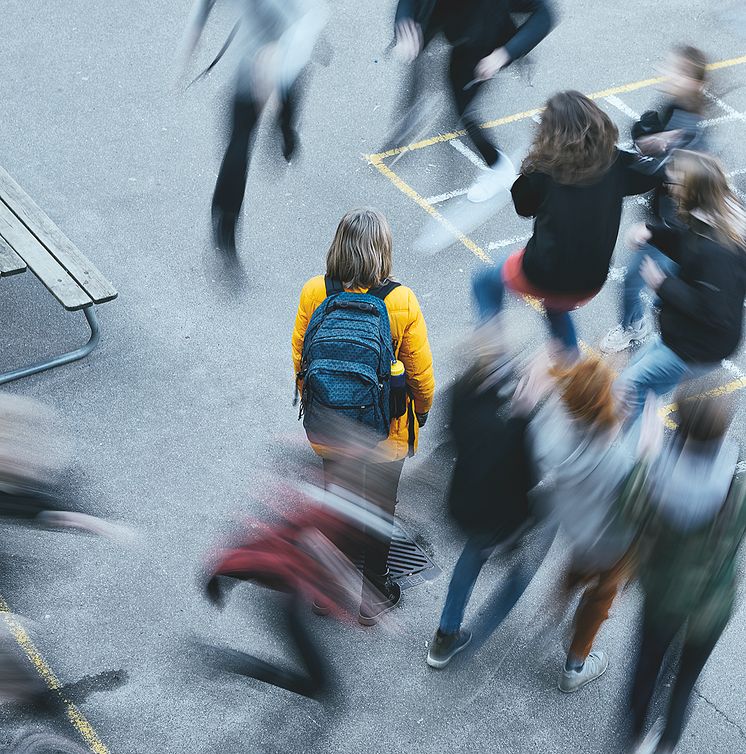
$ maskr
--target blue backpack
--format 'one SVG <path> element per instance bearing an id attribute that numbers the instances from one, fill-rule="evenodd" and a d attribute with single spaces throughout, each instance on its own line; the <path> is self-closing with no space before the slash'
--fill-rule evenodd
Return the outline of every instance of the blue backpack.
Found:
<path id="1" fill-rule="evenodd" d="M 334 446 L 345 423 L 362 427 L 364 431 L 356 434 L 355 441 L 371 445 L 388 438 L 390 427 L 390 364 L 395 360 L 388 312 L 383 299 L 400 283 L 388 280 L 380 287 L 364 294 L 345 292 L 340 282 L 326 277 L 326 298 L 313 313 L 304 337 L 301 365 L 297 378 L 303 383 L 300 412 L 308 438 L 312 442 Z"/>

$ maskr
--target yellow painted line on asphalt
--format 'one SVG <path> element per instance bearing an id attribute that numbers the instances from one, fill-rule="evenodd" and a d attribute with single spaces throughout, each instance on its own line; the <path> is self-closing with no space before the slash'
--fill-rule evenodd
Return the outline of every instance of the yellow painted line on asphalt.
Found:
<path id="1" fill-rule="evenodd" d="M 64 706 L 65 712 L 70 722 L 93 754 L 109 754 L 109 751 L 89 722 L 76 706 L 62 694 L 62 686 L 51 668 L 44 659 L 21 624 L 16 620 L 4 599 L 0 596 L 0 614 L 16 642 L 50 690 L 58 695 Z"/>
<path id="2" fill-rule="evenodd" d="M 387 166 L 383 162 L 380 157 L 373 156 L 369 158 L 369 162 L 373 165 L 397 187 L 403 193 L 423 209 L 450 232 L 473 253 L 484 262 L 491 263 L 490 257 L 473 241 L 460 231 L 448 220 L 437 211 L 433 206 Z"/>
<path id="3" fill-rule="evenodd" d="M 461 129 L 447 133 L 434 136 L 411 144 L 398 147 L 376 154 L 369 155 L 368 160 L 372 162 L 376 159 L 385 159 L 405 152 L 414 151 L 452 140 L 466 134 L 465 130 Z M 588 95 L 591 100 L 602 99 L 606 97 L 630 92 L 662 83 L 666 77 L 654 77 L 608 88 Z M 535 116 L 541 112 L 543 108 L 536 108 L 488 121 L 479 126 L 483 129 L 490 129 Z M 746 63 L 746 55 L 712 63 L 707 66 L 708 70 L 717 70 L 732 67 Z"/>

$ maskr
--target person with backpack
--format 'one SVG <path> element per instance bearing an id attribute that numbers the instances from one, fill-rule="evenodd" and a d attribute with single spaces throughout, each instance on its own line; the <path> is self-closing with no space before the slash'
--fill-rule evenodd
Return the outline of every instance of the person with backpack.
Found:
<path id="1" fill-rule="evenodd" d="M 292 350 L 304 428 L 315 452 L 323 458 L 325 485 L 341 488 L 363 500 L 393 518 L 404 460 L 416 452 L 419 432 L 431 408 L 435 386 L 432 358 L 425 321 L 414 291 L 392 279 L 392 233 L 384 215 L 369 208 L 349 211 L 341 220 L 327 255 L 326 274 L 311 278 L 302 288 L 292 339 Z M 401 600 L 401 589 L 390 576 L 387 565 L 393 522 L 391 518 L 388 536 L 370 535 L 363 549 L 364 575 L 378 593 L 377 599 L 364 599 L 360 608 L 359 622 L 369 626 Z"/>
<path id="2" fill-rule="evenodd" d="M 509 159 L 495 148 L 481 129 L 473 111 L 473 104 L 484 83 L 514 61 L 523 57 L 546 37 L 555 22 L 548 0 L 399 0 L 395 19 L 395 52 L 405 63 L 417 66 L 427 62 L 422 53 L 441 31 L 451 48 L 448 77 L 457 113 L 487 167 L 466 195 L 471 202 L 482 202 L 491 199 L 514 178 L 514 168 Z M 415 67 L 412 76 L 405 86 L 404 124 L 396 138 L 405 138 L 411 130 L 409 124 L 416 121 L 414 110 L 418 103 L 420 71 Z M 518 28 L 510 13 L 529 13 L 527 20 Z"/>
<path id="3" fill-rule="evenodd" d="M 643 249 L 650 243 L 678 265 L 677 274 L 668 274 L 650 257 L 642 259 L 641 276 L 662 302 L 659 316 L 660 336 L 649 343 L 617 379 L 617 387 L 628 403 L 628 421 L 632 422 L 640 415 L 648 392 L 661 396 L 671 391 L 684 381 L 710 373 L 737 350 L 742 339 L 743 306 L 746 295 L 746 213 L 740 200 L 729 184 L 721 165 L 715 157 L 686 150 L 676 150 L 672 156 L 666 169 L 669 192 L 676 202 L 682 225 L 678 227 L 662 224 L 636 224 L 628 232 L 628 243 L 632 248 Z"/>
<path id="4" fill-rule="evenodd" d="M 638 168 L 650 174 L 658 174 L 665 170 L 675 149 L 686 149 L 700 152 L 707 151 L 704 135 L 705 87 L 707 83 L 707 59 L 701 51 L 691 46 L 679 46 L 669 53 L 665 67 L 666 77 L 661 89 L 670 97 L 660 111 L 648 111 L 632 126 L 632 136 L 636 149 L 644 158 Z M 669 274 L 675 274 L 678 265 L 653 246 L 647 243 L 643 254 L 632 254 L 625 269 L 622 320 L 606 334 L 601 344 L 601 350 L 606 353 L 617 353 L 646 340 L 652 330 L 650 320 L 646 316 L 641 294 L 645 287 L 641 272 L 642 259 L 647 255 Z M 676 202 L 669 192 L 666 184 L 662 183 L 654 192 L 651 210 L 653 221 L 681 228 Z"/>
<path id="5" fill-rule="evenodd" d="M 551 334 L 568 359 L 579 357 L 577 336 L 570 312 L 593 298 L 605 283 L 618 233 L 624 196 L 648 192 L 660 182 L 659 177 L 646 175 L 635 169 L 639 157 L 617 149 L 618 131 L 610 118 L 589 98 L 577 91 L 562 91 L 551 97 L 543 110 L 537 134 L 511 191 L 516 211 L 522 216 L 534 218 L 533 234 L 524 249 L 513 254 L 501 264 L 478 272 L 473 281 L 473 293 L 481 321 L 496 316 L 502 308 L 505 289 L 535 298 L 543 303 Z"/>
<path id="6" fill-rule="evenodd" d="M 746 531 L 746 483 L 736 475 L 740 448 L 726 436 L 731 417 L 721 399 L 678 395 L 679 427 L 651 469 L 642 496 L 645 523 L 640 541 L 639 577 L 644 595 L 641 644 L 629 704 L 629 717 L 636 754 L 673 754 L 681 736 L 694 686 L 732 615 L 739 581 L 738 552 Z M 644 736 L 646 719 L 652 701 L 656 682 L 666 656 L 681 632 L 684 640 L 666 715 Z"/>

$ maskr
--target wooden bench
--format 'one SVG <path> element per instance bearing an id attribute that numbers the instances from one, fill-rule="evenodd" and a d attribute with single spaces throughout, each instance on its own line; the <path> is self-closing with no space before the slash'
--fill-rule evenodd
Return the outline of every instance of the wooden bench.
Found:
<path id="1" fill-rule="evenodd" d="M 93 305 L 116 299 L 117 292 L 88 259 L 70 242 L 50 219 L 31 199 L 6 171 L 0 168 L 0 278 L 31 270 L 67 311 L 83 311 L 91 332 L 88 342 L 82 347 L 37 364 L 0 374 L 1 384 L 84 358 L 93 351 L 100 339 L 100 332 Z"/>

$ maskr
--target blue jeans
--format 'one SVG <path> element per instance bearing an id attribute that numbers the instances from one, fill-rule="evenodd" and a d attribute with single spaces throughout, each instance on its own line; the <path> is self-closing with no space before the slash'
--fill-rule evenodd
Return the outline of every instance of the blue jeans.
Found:
<path id="1" fill-rule="evenodd" d="M 479 321 L 483 322 L 498 314 L 502 310 L 505 287 L 502 275 L 503 264 L 476 272 L 472 282 L 472 290 L 478 311 Z M 560 341 L 567 350 L 578 352 L 578 345 L 576 331 L 570 314 L 566 311 L 557 311 L 545 307 L 545 313 L 552 336 Z"/>
<path id="2" fill-rule="evenodd" d="M 658 397 L 672 391 L 683 381 L 702 376 L 718 368 L 720 363 L 687 363 L 669 348 L 657 337 L 644 349 L 627 369 L 617 378 L 615 386 L 620 392 L 625 391 L 627 404 L 630 410 L 627 421 L 629 425 L 641 415 L 648 391 L 653 391 Z"/>
<path id="3" fill-rule="evenodd" d="M 655 247 L 648 244 L 643 247 L 637 252 L 633 253 L 625 272 L 622 322 L 623 327 L 627 328 L 643 319 L 644 311 L 641 293 L 646 286 L 640 274 L 640 270 L 644 257 L 648 256 L 659 265 L 665 274 L 675 276 L 678 272 L 678 265 Z"/>
<path id="4" fill-rule="evenodd" d="M 441 615 L 439 628 L 441 633 L 450 634 L 456 633 L 460 629 L 468 602 L 481 569 L 495 549 L 505 538 L 502 532 L 497 534 L 493 533 L 481 533 L 473 535 L 469 538 L 456 564 L 449 586 L 446 601 Z M 510 612 L 528 586 L 540 566 L 554 539 L 555 529 L 546 526 L 540 533 L 538 546 L 530 553 L 523 547 L 501 587 L 491 600 L 487 627 L 483 632 L 486 638 Z"/>

